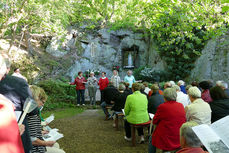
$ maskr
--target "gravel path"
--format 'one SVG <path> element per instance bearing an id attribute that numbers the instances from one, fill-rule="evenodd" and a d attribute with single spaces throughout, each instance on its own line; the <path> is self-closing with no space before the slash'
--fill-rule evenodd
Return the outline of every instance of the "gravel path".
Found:
<path id="1" fill-rule="evenodd" d="M 77 115 L 70 118 L 55 120 L 50 126 L 60 129 L 60 132 L 64 134 L 64 138 L 63 138 L 58 141 L 61 147 L 68 153 L 147 153 L 147 149 L 148 145 L 146 144 L 139 144 L 135 147 L 131 147 L 131 142 L 124 141 L 124 130 L 123 126 L 120 121 L 120 129 L 121 130 L 117 131 L 112 127 L 113 121 L 104 121 L 104 115 L 100 109 L 90 109 L 85 111 L 82 113 Z"/>

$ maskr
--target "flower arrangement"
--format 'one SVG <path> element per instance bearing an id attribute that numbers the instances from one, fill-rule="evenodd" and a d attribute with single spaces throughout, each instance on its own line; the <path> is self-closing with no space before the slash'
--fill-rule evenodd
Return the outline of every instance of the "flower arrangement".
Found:
<path id="1" fill-rule="evenodd" d="M 100 73 L 101 72 L 97 69 L 98 70 L 93 70 L 89 69 L 87 70 L 83 73 L 87 76 L 85 77 L 89 77 L 91 72 L 94 72 L 95 75 L 99 75 Z"/>
<path id="2" fill-rule="evenodd" d="M 113 66 L 112 68 L 112 72 L 113 70 L 117 70 L 119 73 L 120 67 L 121 66 Z"/>

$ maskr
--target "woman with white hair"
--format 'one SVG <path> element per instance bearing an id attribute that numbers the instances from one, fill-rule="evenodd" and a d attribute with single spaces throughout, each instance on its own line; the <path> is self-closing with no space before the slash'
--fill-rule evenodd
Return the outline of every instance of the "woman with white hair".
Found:
<path id="1" fill-rule="evenodd" d="M 97 85 L 96 87 L 97 83 L 97 80 L 95 76 L 94 77 L 94 72 L 90 72 L 90 76 L 87 80 L 88 86 L 88 91 L 90 99 L 90 103 L 91 105 L 95 105 L 96 103 L 96 97 Z"/>
<path id="2" fill-rule="evenodd" d="M 164 91 L 164 98 L 165 102 L 164 103 L 159 105 L 153 119 L 153 124 L 157 126 L 156 127 L 152 135 L 152 140 L 150 137 L 149 149 L 149 153 L 154 153 L 157 151 L 171 151 L 173 152 L 179 149 L 180 147 L 179 134 L 179 130 L 182 124 L 186 122 L 185 113 L 185 112 L 184 108 L 182 104 L 177 102 L 176 101 L 177 94 L 175 90 L 171 88 L 169 88 Z"/>
<path id="3" fill-rule="evenodd" d="M 187 122 L 182 125 L 180 129 L 180 142 L 182 149 L 177 152 L 178 153 L 205 153 L 205 152 L 201 147 L 202 144 L 197 136 L 192 129 L 192 127 L 199 125 L 196 122 L 192 121 L 191 122 Z"/>
<path id="4" fill-rule="evenodd" d="M 185 83 L 183 80 L 179 80 L 177 84 L 180 88 L 183 93 L 186 94 L 187 94 L 186 90 Z"/>
<path id="5" fill-rule="evenodd" d="M 133 83 L 137 82 L 136 81 L 133 75 L 132 76 L 132 72 L 133 71 L 129 70 L 128 69 L 127 74 L 124 78 L 124 82 L 128 82 L 129 84 L 129 88 L 131 88 Z"/>
<path id="6" fill-rule="evenodd" d="M 211 112 L 212 112 L 210 107 L 208 103 L 207 103 L 202 99 L 201 98 L 201 91 L 196 87 L 190 87 L 188 91 L 188 95 L 191 102 L 191 104 L 185 107 L 187 121 L 194 121 L 198 123 L 199 124 L 211 124 Z"/>
<path id="7" fill-rule="evenodd" d="M 111 78 L 111 82 L 112 82 L 114 87 L 118 88 L 119 84 L 120 84 L 121 80 L 118 74 L 118 71 L 117 70 L 113 70 L 113 76 Z"/>

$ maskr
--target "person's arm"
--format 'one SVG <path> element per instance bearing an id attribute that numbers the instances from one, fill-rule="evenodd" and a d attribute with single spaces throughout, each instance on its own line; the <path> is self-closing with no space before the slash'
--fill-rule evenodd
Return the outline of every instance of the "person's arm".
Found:
<path id="1" fill-rule="evenodd" d="M 125 116 L 128 116 L 130 111 L 130 97 L 128 96 L 126 100 L 126 102 L 124 108 Z"/>
<path id="2" fill-rule="evenodd" d="M 38 138 L 37 138 L 33 141 L 34 138 L 30 138 L 32 139 L 32 145 L 41 146 L 46 146 L 51 147 L 57 142 L 55 141 L 45 141 L 41 140 Z"/>
<path id="3" fill-rule="evenodd" d="M 133 78 L 133 83 L 137 82 L 136 81 L 134 75 Z"/>
<path id="4" fill-rule="evenodd" d="M 68 84 L 72 85 L 76 85 L 76 80 L 75 78 L 74 82 L 71 82 Z"/>
<path id="5" fill-rule="evenodd" d="M 163 114 L 162 108 L 161 105 L 159 105 L 156 112 L 154 117 L 153 120 L 153 124 L 156 125 L 160 122 L 161 118 L 161 117 Z"/>

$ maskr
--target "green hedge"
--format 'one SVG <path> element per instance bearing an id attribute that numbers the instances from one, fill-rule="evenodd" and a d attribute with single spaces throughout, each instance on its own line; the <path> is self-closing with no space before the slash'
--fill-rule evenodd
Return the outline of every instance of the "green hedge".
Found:
<path id="1" fill-rule="evenodd" d="M 48 96 L 48 98 L 44 106 L 44 110 L 52 110 L 58 108 L 60 108 L 73 107 L 76 101 L 76 97 L 75 86 L 72 86 L 67 83 L 57 80 L 50 79 L 48 80 L 44 80 L 40 82 L 39 83 L 38 85 L 45 90 L 45 91 Z"/>

